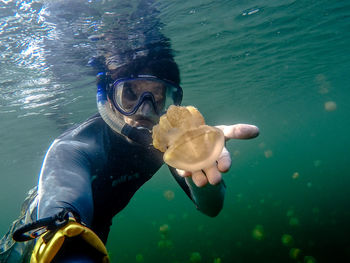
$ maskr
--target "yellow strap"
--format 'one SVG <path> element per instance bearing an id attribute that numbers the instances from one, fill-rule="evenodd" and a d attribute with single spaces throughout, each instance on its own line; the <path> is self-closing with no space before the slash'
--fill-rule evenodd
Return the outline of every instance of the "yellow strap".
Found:
<path id="1" fill-rule="evenodd" d="M 58 230 L 50 240 L 46 244 L 42 235 L 37 241 L 32 254 L 30 263 L 50 263 L 62 246 L 64 242 L 66 237 L 74 237 L 79 236 L 85 240 L 89 244 L 104 255 L 101 258 L 101 263 L 110 263 L 106 248 L 103 243 L 99 238 L 93 231 L 86 227 L 80 224 L 73 220 L 70 220 L 67 225 Z"/>

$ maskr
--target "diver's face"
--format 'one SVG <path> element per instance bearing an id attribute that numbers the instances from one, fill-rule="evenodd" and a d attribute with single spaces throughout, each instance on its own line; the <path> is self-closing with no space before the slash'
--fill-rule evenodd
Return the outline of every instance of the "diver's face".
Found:
<path id="1" fill-rule="evenodd" d="M 129 125 L 135 127 L 143 127 L 151 130 L 155 124 L 156 125 L 159 121 L 159 116 L 154 112 L 153 107 L 149 101 L 147 101 L 143 103 L 139 109 L 134 115 L 130 116 L 124 116 L 124 121 Z"/>
<path id="2" fill-rule="evenodd" d="M 143 93 L 148 92 L 153 95 L 155 104 L 154 105 L 150 99 L 145 99 L 141 105 L 136 112 L 136 113 L 130 116 L 124 116 L 124 121 L 128 124 L 134 127 L 144 127 L 150 129 L 159 122 L 159 114 L 157 113 L 158 109 L 162 109 L 164 107 L 165 99 L 165 89 L 161 83 L 152 81 L 142 80 L 138 80 L 140 81 L 135 81 L 130 84 L 130 87 L 127 87 L 123 93 L 123 104 L 128 108 L 128 104 L 133 105 L 135 104 L 135 100 L 139 99 Z"/>

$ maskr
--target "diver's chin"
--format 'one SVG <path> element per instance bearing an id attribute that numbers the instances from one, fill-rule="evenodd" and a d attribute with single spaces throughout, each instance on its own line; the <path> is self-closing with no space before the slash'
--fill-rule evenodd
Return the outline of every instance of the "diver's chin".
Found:
<path id="1" fill-rule="evenodd" d="M 126 123 L 131 126 L 137 128 L 145 128 L 149 130 L 152 130 L 153 126 L 156 125 L 156 121 L 150 120 L 152 119 L 144 118 L 138 118 L 132 119 L 128 117 L 126 117 L 125 120 Z"/>
<path id="2" fill-rule="evenodd" d="M 148 120 L 136 120 L 134 126 L 136 127 L 145 128 L 151 130 L 152 130 L 153 126 L 155 125 L 152 121 Z"/>

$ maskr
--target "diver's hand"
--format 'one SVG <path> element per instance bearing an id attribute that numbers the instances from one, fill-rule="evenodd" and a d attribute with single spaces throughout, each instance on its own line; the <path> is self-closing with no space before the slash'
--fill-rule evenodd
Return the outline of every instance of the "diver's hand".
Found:
<path id="1" fill-rule="evenodd" d="M 230 169 L 231 161 L 230 154 L 225 146 L 222 152 L 219 157 L 217 161 L 211 166 L 202 170 L 193 172 L 185 171 L 177 169 L 176 170 L 179 175 L 183 177 L 187 177 L 192 176 L 193 181 L 197 187 L 204 187 L 209 181 L 209 184 L 215 185 L 220 183 L 222 179 L 222 173 L 226 172 Z M 227 127 L 226 125 L 215 126 L 223 131 L 226 141 L 233 139 L 249 139 L 257 137 L 259 134 L 259 128 L 253 125 L 244 124 L 228 125 Z"/>

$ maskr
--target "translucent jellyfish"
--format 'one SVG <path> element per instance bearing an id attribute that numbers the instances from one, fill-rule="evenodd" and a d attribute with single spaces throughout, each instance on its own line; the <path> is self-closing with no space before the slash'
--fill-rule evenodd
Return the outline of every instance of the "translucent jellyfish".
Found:
<path id="1" fill-rule="evenodd" d="M 310 256 L 305 256 L 304 259 L 304 263 L 316 263 L 316 259 L 314 257 Z"/>
<path id="2" fill-rule="evenodd" d="M 327 79 L 325 75 L 321 74 L 318 74 L 315 78 L 316 83 L 320 86 L 319 87 L 318 92 L 321 94 L 327 94 L 331 88 L 331 84 L 330 83 Z"/>
<path id="3" fill-rule="evenodd" d="M 262 225 L 256 225 L 252 232 L 252 235 L 254 239 L 258 240 L 262 240 L 264 237 L 264 229 Z"/>
<path id="4" fill-rule="evenodd" d="M 296 217 L 291 217 L 289 221 L 289 225 L 292 226 L 298 226 L 299 224 L 299 219 Z"/>
<path id="5" fill-rule="evenodd" d="M 163 239 L 158 242 L 158 247 L 162 249 L 169 249 L 173 248 L 173 242 L 171 240 L 167 239 Z"/>
<path id="6" fill-rule="evenodd" d="M 337 104 L 333 101 L 327 101 L 326 103 L 325 101 L 324 107 L 326 111 L 335 111 L 337 108 Z"/>
<path id="7" fill-rule="evenodd" d="M 293 208 L 289 208 L 286 214 L 288 218 L 289 217 L 292 217 L 295 213 Z"/>
<path id="8" fill-rule="evenodd" d="M 169 225 L 168 224 L 164 224 L 160 226 L 159 230 L 161 234 L 166 235 L 167 235 L 170 229 Z"/>
<path id="9" fill-rule="evenodd" d="M 292 246 L 294 242 L 294 240 L 292 236 L 288 234 L 284 234 L 281 239 L 281 240 L 283 244 L 284 245 L 288 247 Z"/>
<path id="10" fill-rule="evenodd" d="M 300 175 L 298 172 L 294 172 L 296 173 L 293 173 L 292 178 L 294 179 L 298 179 Z"/>
<path id="11" fill-rule="evenodd" d="M 166 200 L 167 199 L 169 201 L 173 200 L 175 196 L 174 192 L 171 190 L 166 190 L 163 194 Z"/>
<path id="12" fill-rule="evenodd" d="M 136 262 L 144 262 L 144 256 L 141 254 L 137 254 L 136 257 Z"/>
<path id="13" fill-rule="evenodd" d="M 163 158 L 167 164 L 178 169 L 189 171 L 197 171 L 209 167 L 216 161 L 223 149 L 225 140 L 223 133 L 220 129 L 206 125 L 203 117 L 197 109 L 191 106 L 184 107 L 178 106 L 170 106 L 166 114 L 161 117 L 158 125 L 154 126 L 152 135 L 153 141 L 153 146 L 164 153 Z"/>
<path id="14" fill-rule="evenodd" d="M 193 263 L 200 263 L 202 259 L 202 258 L 199 252 L 193 252 L 192 254 L 191 252 L 190 258 L 190 262 Z"/>
<path id="15" fill-rule="evenodd" d="M 264 148 L 266 147 L 266 143 L 262 142 L 259 144 L 259 148 L 263 149 Z"/>
<path id="16" fill-rule="evenodd" d="M 273 154 L 272 150 L 267 150 L 264 152 L 265 158 L 270 158 L 274 155 Z"/>
<path id="17" fill-rule="evenodd" d="M 302 251 L 298 248 L 291 248 L 289 252 L 290 257 L 293 259 L 298 259 L 300 256 Z"/>

